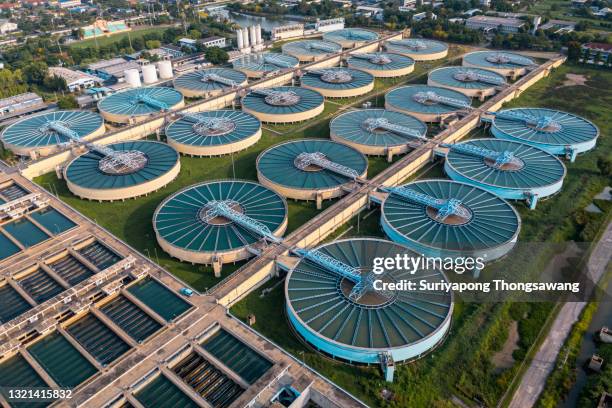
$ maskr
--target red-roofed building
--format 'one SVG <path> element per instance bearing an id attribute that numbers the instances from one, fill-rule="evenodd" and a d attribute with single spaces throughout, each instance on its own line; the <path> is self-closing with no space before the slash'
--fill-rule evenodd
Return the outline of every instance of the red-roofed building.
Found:
<path id="1" fill-rule="evenodd" d="M 599 52 L 601 53 L 601 61 L 607 61 L 612 53 L 612 44 L 592 42 L 582 45 L 582 49 L 588 49 L 592 58 Z"/>

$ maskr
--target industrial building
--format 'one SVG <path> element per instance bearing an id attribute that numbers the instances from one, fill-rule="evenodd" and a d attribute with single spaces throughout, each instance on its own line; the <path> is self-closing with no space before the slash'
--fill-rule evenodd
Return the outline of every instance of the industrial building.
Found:
<path id="1" fill-rule="evenodd" d="M 73 70 L 63 67 L 49 67 L 48 71 L 50 76 L 62 78 L 66 81 L 66 85 L 71 92 L 79 91 L 83 89 L 101 85 L 104 81 L 104 80 L 95 76 L 79 71 Z"/>
<path id="2" fill-rule="evenodd" d="M 564 156 L 573 162 L 578 154 L 585 152 L 594 148 L 599 134 L 599 128 L 591 122 L 579 116 L 569 113 L 552 109 L 542 108 L 517 108 L 502 110 L 496 113 L 492 121 L 491 132 L 496 138 L 526 143 L 544 150 L 552 154 Z"/>
<path id="3" fill-rule="evenodd" d="M 342 49 L 341 45 L 334 42 L 317 40 L 303 40 L 301 41 L 296 41 L 287 43 L 282 45 L 282 53 L 296 57 L 301 62 L 311 62 L 323 59 L 333 54 L 340 52 Z"/>
<path id="4" fill-rule="evenodd" d="M 379 276 L 372 274 L 373 259 L 377 257 L 420 256 L 404 246 L 381 239 L 371 238 L 353 238 L 325 244 L 313 250 L 302 250 L 302 258 L 286 279 L 285 290 L 287 316 L 294 330 L 315 349 L 329 357 L 350 363 L 382 365 L 387 380 L 392 380 L 395 363 L 417 359 L 427 354 L 443 341 L 450 328 L 453 305 L 453 295 L 445 291 L 411 291 L 409 295 L 398 290 L 379 291 L 373 289 L 373 280 L 378 279 L 384 282 L 397 282 L 409 276 L 411 280 L 424 280 L 430 282 L 448 282 L 443 273 L 433 269 L 419 269 L 412 276 L 405 271 L 392 269 Z"/>
<path id="5" fill-rule="evenodd" d="M 245 112 L 233 110 L 216 110 L 214 111 L 205 111 L 197 113 L 183 114 L 181 118 L 169 124 L 165 132 L 168 144 L 181 153 L 194 156 L 215 156 L 227 154 L 243 150 L 258 142 L 261 136 L 261 122 L 254 116 Z"/>
<path id="6" fill-rule="evenodd" d="M 181 75 L 174 80 L 174 88 L 180 91 L 186 97 L 194 98 L 198 97 L 202 98 L 216 96 L 230 89 L 245 85 L 247 82 L 247 75 L 239 71 L 225 68 L 208 68 L 201 70 L 195 71 Z"/>
<path id="7" fill-rule="evenodd" d="M 424 141 L 427 130 L 427 125 L 415 117 L 403 113 L 380 109 L 364 109 L 347 112 L 335 117 L 330 123 L 330 135 L 331 139 L 351 146 L 363 153 L 369 155 L 385 155 L 389 157 L 406 152 L 413 147 L 418 145 Z"/>
<path id="8" fill-rule="evenodd" d="M 323 200 L 338 197 L 346 193 L 343 188 L 355 182 L 359 178 L 364 178 L 367 172 L 368 162 L 363 154 L 351 147 L 340 143 L 323 139 L 301 139 L 287 142 L 273 146 L 261 153 L 257 159 L 256 165 L 259 183 L 273 189 L 284 197 L 303 200 L 316 200 L 319 208 Z"/>
<path id="9" fill-rule="evenodd" d="M 416 61 L 427 61 L 441 59 L 447 56 L 448 52 L 448 45 L 438 41 L 426 39 L 403 39 L 401 40 L 394 40 L 385 42 L 385 47 L 388 52 L 395 53 L 409 57 Z"/>
<path id="10" fill-rule="evenodd" d="M 489 70 L 513 79 L 525 74 L 528 70 L 536 65 L 535 61 L 531 58 L 515 53 L 495 51 L 479 51 L 464 55 L 462 64 L 464 67 L 481 68 Z"/>
<path id="11" fill-rule="evenodd" d="M 264 41 L 262 35 L 262 29 L 260 24 L 252 26 L 241 28 L 235 30 L 237 41 L 237 46 L 240 53 L 247 54 L 251 52 L 251 51 L 256 52 L 261 51 L 264 47 Z"/>
<path id="12" fill-rule="evenodd" d="M 520 217 L 510 204 L 493 193 L 473 185 L 447 180 L 423 180 L 396 187 L 385 188 L 388 193 L 382 204 L 381 225 L 387 236 L 394 241 L 403 244 L 416 253 L 431 257 L 464 257 L 483 258 L 487 263 L 504 256 L 512 250 L 516 243 L 520 229 Z"/>
<path id="13" fill-rule="evenodd" d="M 257 89 L 253 89 L 241 100 L 242 110 L 253 115 L 263 122 L 272 123 L 290 123 L 302 121 L 313 118 L 323 112 L 324 108 L 324 97 L 318 92 L 305 88 L 284 86 L 280 87 Z"/>
<path id="14" fill-rule="evenodd" d="M 144 120 L 151 115 L 180 108 L 184 106 L 184 102 L 183 95 L 178 91 L 172 88 L 164 87 L 147 87 L 131 89 L 113 94 L 101 100 L 98 104 L 98 109 L 104 118 L 110 122 L 117 123 L 131 123 Z"/>
<path id="15" fill-rule="evenodd" d="M 85 111 L 70 110 L 68 111 L 58 111 L 30 116 L 20 120 L 4 129 L 0 138 L 5 148 L 18 155 L 36 157 L 49 155 L 79 140 L 90 140 L 105 133 L 104 121 L 101 115 L 93 112 Z"/>
<path id="16" fill-rule="evenodd" d="M 70 191 L 75 195 L 81 198 L 102 201 L 114 201 L 146 195 L 163 187 L 175 179 L 180 170 L 179 154 L 172 147 L 164 143 L 153 141 L 127 141 L 108 145 L 104 147 L 113 151 L 108 154 L 104 151 L 93 149 L 71 161 L 64 171 L 64 177 Z"/>
<path id="17" fill-rule="evenodd" d="M 29 92 L 26 93 L 15 95 L 11 97 L 0 99 L 0 120 L 11 117 L 16 115 L 28 113 L 43 109 L 47 106 L 43 101 L 42 97 L 34 93 Z"/>
<path id="18" fill-rule="evenodd" d="M 336 68 L 330 68 L 310 70 L 306 71 L 301 78 L 301 87 L 313 90 L 328 98 L 343 98 L 361 96 L 373 90 L 374 86 L 374 76 L 364 71 L 348 68 L 334 67 Z"/>
<path id="19" fill-rule="evenodd" d="M 403 113 L 414 116 L 425 122 L 440 122 L 451 116 L 455 116 L 460 112 L 465 112 L 471 108 L 471 98 L 459 92 L 445 88 L 422 85 L 412 85 L 394 89 L 385 95 L 385 109 Z"/>
<path id="20" fill-rule="evenodd" d="M 527 144 L 497 139 L 474 139 L 460 143 L 447 146 L 449 150 L 444 165 L 445 171 L 450 178 L 457 181 L 475 185 L 492 192 L 505 199 L 518 200 L 526 200 L 531 208 L 534 209 L 538 200 L 555 194 L 561 189 L 566 172 L 565 167 L 561 161 L 551 154 Z"/>
<path id="21" fill-rule="evenodd" d="M 204 264 L 213 264 L 219 273 L 222 264 L 239 261 L 253 256 L 253 248 L 263 239 L 273 240 L 282 235 L 287 227 L 287 206 L 285 200 L 275 192 L 254 182 L 237 180 L 207 182 L 190 186 L 166 198 L 156 209 L 153 219 L 153 225 L 159 245 L 170 255 L 182 261 Z M 261 226 L 260 230 L 265 231 L 265 236 L 258 235 L 249 226 L 253 224 Z"/>
<path id="22" fill-rule="evenodd" d="M 527 24 L 525 21 L 514 18 L 509 18 L 486 16 L 472 16 L 466 20 L 466 27 L 475 30 L 482 30 L 486 32 L 494 30 L 498 30 L 502 33 L 516 33 Z"/>
<path id="23" fill-rule="evenodd" d="M 407 75 L 414 71 L 415 61 L 411 58 L 399 54 L 383 53 L 354 53 L 347 61 L 347 67 L 364 71 L 376 77 L 398 77 Z"/>
<path id="24" fill-rule="evenodd" d="M 436 86 L 450 89 L 462 93 L 467 96 L 479 98 L 481 100 L 493 95 L 501 88 L 508 85 L 504 76 L 493 71 L 477 68 L 449 67 L 442 67 L 429 72 L 427 85 L 432 86 Z"/>
<path id="25" fill-rule="evenodd" d="M 344 49 L 359 47 L 369 42 L 377 40 L 379 36 L 376 32 L 359 28 L 347 28 L 339 30 L 326 32 L 323 35 L 323 40 L 339 44 Z"/>
<path id="26" fill-rule="evenodd" d="M 299 60 L 294 56 L 278 53 L 264 52 L 262 53 L 250 54 L 244 55 L 233 61 L 233 68 L 246 74 L 248 78 L 260 78 L 280 72 L 284 70 L 295 68 L 299 65 Z"/>

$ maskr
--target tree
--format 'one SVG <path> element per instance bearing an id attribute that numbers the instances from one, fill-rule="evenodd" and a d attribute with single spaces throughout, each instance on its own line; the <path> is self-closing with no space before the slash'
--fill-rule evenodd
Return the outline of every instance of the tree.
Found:
<path id="1" fill-rule="evenodd" d="M 36 61 L 38 62 L 33 62 L 26 66 L 23 70 L 24 75 L 28 83 L 33 84 L 42 85 L 44 80 L 47 75 L 48 67 L 44 62 Z"/>
<path id="2" fill-rule="evenodd" d="M 161 42 L 158 40 L 149 40 L 145 42 L 145 45 L 147 49 L 153 49 L 158 48 L 161 46 Z"/>
<path id="3" fill-rule="evenodd" d="M 570 41 L 568 44 L 568 60 L 573 62 L 577 62 L 581 56 L 582 51 L 580 45 L 581 44 L 576 41 Z"/>
<path id="4" fill-rule="evenodd" d="M 67 96 L 62 96 L 58 98 L 57 104 L 59 109 L 73 109 L 78 108 L 78 104 L 75 98 L 71 95 L 65 95 Z"/>
<path id="5" fill-rule="evenodd" d="M 64 91 L 68 90 L 66 80 L 61 77 L 53 75 L 54 76 L 46 76 L 43 81 L 43 85 L 47 90 L 52 91 Z"/>
<path id="6" fill-rule="evenodd" d="M 213 64 L 222 64 L 227 62 L 229 58 L 228 53 L 222 49 L 215 46 L 207 48 L 205 52 L 205 56 L 206 60 Z"/>

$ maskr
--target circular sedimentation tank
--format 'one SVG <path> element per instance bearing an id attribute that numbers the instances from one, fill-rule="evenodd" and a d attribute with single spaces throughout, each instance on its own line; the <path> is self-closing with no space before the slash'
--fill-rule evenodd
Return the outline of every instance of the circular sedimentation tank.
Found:
<path id="1" fill-rule="evenodd" d="M 287 225 L 287 206 L 285 200 L 274 191 L 254 182 L 239 180 L 222 180 L 196 184 L 181 190 L 165 199 L 157 208 L 153 217 L 153 225 L 159 245 L 170 255 L 182 261 L 205 264 L 234 262 L 252 257 L 253 253 L 248 249 L 262 239 L 260 235 L 230 219 L 211 211 L 213 204 L 221 202 L 232 210 L 247 217 L 268 228 L 275 236 L 280 237 L 285 232 Z"/>
<path id="2" fill-rule="evenodd" d="M 90 140 L 105 133 L 104 121 L 101 115 L 90 111 L 67 110 L 33 115 L 20 120 L 8 126 L 2 133 L 0 138 L 5 148 L 18 155 L 27 156 L 35 153 L 40 156 L 46 156 L 58 150 L 64 144 L 68 144 L 73 140 L 66 132 L 75 132 L 77 137 L 84 140 Z"/>
<path id="3" fill-rule="evenodd" d="M 338 44 L 330 41 L 312 40 L 303 40 L 286 43 L 282 47 L 282 52 L 296 58 L 301 62 L 311 62 L 320 60 L 342 51 L 342 47 Z"/>
<path id="4" fill-rule="evenodd" d="M 426 134 L 427 128 L 425 123 L 412 116 L 397 112 L 381 109 L 366 109 L 347 112 L 335 117 L 330 123 L 330 135 L 331 139 L 351 146 L 363 153 L 369 155 L 386 155 L 390 150 L 396 153 L 403 153 L 409 150 L 411 145 L 418 144 L 419 140 L 402 132 L 406 130 L 416 133 L 423 138 Z"/>
<path id="5" fill-rule="evenodd" d="M 241 71 L 225 68 L 208 68 L 184 74 L 175 78 L 173 82 L 174 88 L 181 92 L 186 97 L 192 98 L 216 96 L 230 89 L 245 85 L 247 84 L 247 75 Z"/>
<path id="6" fill-rule="evenodd" d="M 599 129 L 594 123 L 574 114 L 547 108 L 516 108 L 499 111 L 494 118 L 491 128 L 491 133 L 497 138 L 522 142 L 535 146 L 555 155 L 565 155 L 573 159 L 575 155 L 589 150 L 595 147 L 596 141 L 599 135 Z"/>
<path id="7" fill-rule="evenodd" d="M 422 85 L 415 85 L 397 88 L 393 90 L 385 95 L 385 108 L 391 110 L 408 114 L 416 117 L 425 122 L 438 122 L 449 116 L 454 115 L 458 112 L 470 107 L 471 103 L 471 98 L 459 92 L 445 88 Z"/>
<path id="8" fill-rule="evenodd" d="M 68 188 L 74 195 L 86 199 L 104 201 L 121 200 L 145 195 L 163 187 L 175 179 L 180 170 L 179 154 L 171 147 L 164 143 L 152 141 L 129 141 L 112 144 L 104 147 L 114 152 L 118 156 L 108 155 L 101 151 L 92 150 L 72 160 L 63 172 Z"/>
<path id="9" fill-rule="evenodd" d="M 529 67 L 536 65 L 535 61 L 529 57 L 514 53 L 502 51 L 478 51 L 464 55 L 462 64 L 466 67 L 481 68 L 493 71 L 504 76 L 515 78 L 525 74 Z"/>
<path id="10" fill-rule="evenodd" d="M 266 75 L 283 70 L 295 68 L 299 65 L 299 59 L 293 56 L 280 53 L 267 52 L 243 55 L 233 62 L 233 68 L 244 73 L 250 78 L 260 78 Z"/>
<path id="11" fill-rule="evenodd" d="M 172 88 L 164 87 L 146 87 L 144 88 L 135 88 L 113 94 L 101 100 L 98 104 L 98 109 L 104 118 L 109 121 L 115 123 L 128 123 L 144 120 L 149 116 L 162 112 L 179 108 L 184 106 L 183 95 L 178 91 Z"/>
<path id="12" fill-rule="evenodd" d="M 430 71 L 428 77 L 428 85 L 442 87 L 457 91 L 471 97 L 477 97 L 484 101 L 484 98 L 495 94 L 498 88 L 507 84 L 504 76 L 492 71 L 478 68 L 456 67 L 444 67 Z"/>
<path id="13" fill-rule="evenodd" d="M 263 122 L 274 123 L 289 123 L 302 121 L 313 118 L 323 112 L 324 108 L 324 98 L 320 93 L 313 90 L 298 87 L 283 86 L 279 87 L 260 89 L 252 89 L 242 100 L 242 110 L 253 115 Z"/>
<path id="14" fill-rule="evenodd" d="M 366 72 L 354 69 L 346 68 L 327 68 L 309 71 L 306 71 L 301 78 L 301 87 L 314 90 L 326 97 L 335 98 L 353 97 L 363 95 L 373 90 L 374 86 L 374 76 Z"/>
<path id="15" fill-rule="evenodd" d="M 379 53 L 372 53 L 354 54 L 348 59 L 347 64 L 349 68 L 356 69 L 367 72 L 375 77 L 397 77 L 407 75 L 414 71 L 415 61 L 411 58 L 397 54 L 387 53 Z"/>
<path id="16" fill-rule="evenodd" d="M 328 140 L 314 139 L 303 139 L 283 143 L 269 148 L 260 154 L 256 163 L 259 183 L 273 189 L 285 197 L 304 200 L 328 199 L 344 195 L 343 187 L 353 183 L 354 179 L 346 173 L 337 172 L 318 164 L 316 160 L 320 159 L 334 163 L 352 170 L 357 177 L 366 177 L 368 162 L 364 155 L 349 146 Z"/>
<path id="17" fill-rule="evenodd" d="M 227 154 L 243 150 L 258 142 L 261 136 L 261 122 L 254 116 L 246 112 L 230 110 L 216 110 L 214 111 L 205 111 L 184 116 L 170 124 L 166 129 L 167 143 L 181 153 L 196 156 L 214 156 Z"/>
<path id="18" fill-rule="evenodd" d="M 382 206 L 381 225 L 386 234 L 394 241 L 405 245 L 412 250 L 429 257 L 465 257 L 482 258 L 487 262 L 497 259 L 507 254 L 516 243 L 520 227 L 520 219 L 514 208 L 503 199 L 488 191 L 476 186 L 449 180 L 425 180 L 409 183 L 399 188 L 424 194 L 443 205 L 452 204 L 457 210 L 443 218 L 443 212 L 433 206 L 407 199 L 391 192 L 384 201 Z"/>
<path id="19" fill-rule="evenodd" d="M 347 28 L 323 33 L 323 40 L 333 42 L 338 44 L 344 49 L 358 47 L 370 42 L 377 40 L 379 36 L 376 32 L 369 30 L 358 28 Z"/>
<path id="20" fill-rule="evenodd" d="M 561 161 L 554 156 L 538 148 L 522 143 L 497 139 L 475 139 L 458 144 L 459 147 L 466 146 L 485 150 L 478 152 L 465 151 L 457 149 L 450 149 L 446 157 L 444 168 L 449 177 L 457 181 L 475 185 L 490 191 L 503 198 L 507 199 L 524 200 L 534 196 L 538 198 L 546 197 L 556 193 L 561 189 L 566 171 L 565 167 Z"/>
<path id="21" fill-rule="evenodd" d="M 441 59 L 447 56 L 448 52 L 448 45 L 444 43 L 437 41 L 425 39 L 404 39 L 400 40 L 393 40 L 385 42 L 385 47 L 388 52 L 395 53 L 409 57 L 416 61 L 427 61 Z"/>
<path id="22" fill-rule="evenodd" d="M 427 354 L 443 341 L 450 328 L 453 308 L 453 292 L 431 290 L 425 291 L 417 290 L 409 292 L 398 290 L 378 291 L 368 287 L 359 298 L 351 297 L 354 282 L 306 258 L 302 258 L 286 278 L 285 288 L 286 312 L 293 329 L 310 345 L 327 356 L 350 363 L 380 364 L 381 354 L 389 355 L 395 363 L 414 360 Z M 317 248 L 319 252 L 346 265 L 364 278 L 372 273 L 374 258 L 418 256 L 407 248 L 387 240 L 372 238 L 354 238 L 325 244 Z M 397 282 L 406 279 L 431 283 L 449 282 L 441 271 L 434 269 L 418 269 L 412 275 L 404 270 L 388 269 L 384 274 L 374 276 L 385 283 Z"/>

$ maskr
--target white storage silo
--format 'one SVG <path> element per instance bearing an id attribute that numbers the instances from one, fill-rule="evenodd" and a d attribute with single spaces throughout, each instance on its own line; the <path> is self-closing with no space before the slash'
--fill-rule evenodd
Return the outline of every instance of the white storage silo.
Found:
<path id="1" fill-rule="evenodd" d="M 157 67 L 159 71 L 159 77 L 162 79 L 169 79 L 173 77 L 173 70 L 171 61 L 167 60 L 162 60 L 157 63 Z"/>
<path id="2" fill-rule="evenodd" d="M 257 44 L 255 26 L 250 26 L 249 29 L 249 33 L 251 45 L 254 46 Z"/>
<path id="3" fill-rule="evenodd" d="M 146 84 L 150 84 L 154 83 L 158 81 L 158 77 L 155 65 L 153 64 L 147 64 L 149 65 L 144 65 L 142 68 L 143 78 L 143 82 Z"/>
<path id="4" fill-rule="evenodd" d="M 142 85 L 139 71 L 136 69 L 129 69 L 124 71 L 125 79 L 125 80 L 130 86 L 134 88 L 141 87 Z"/>
<path id="5" fill-rule="evenodd" d="M 263 44 L 262 33 L 262 29 L 260 24 L 257 24 L 256 27 L 256 41 L 258 45 L 261 44 Z"/>
<path id="6" fill-rule="evenodd" d="M 239 50 L 240 50 L 244 48 L 244 43 L 242 35 L 242 30 L 240 29 L 235 30 L 235 31 L 237 39 L 237 46 Z"/>
<path id="7" fill-rule="evenodd" d="M 245 49 L 246 47 L 247 49 L 250 45 L 248 32 L 248 28 L 243 28 L 242 31 L 242 35 Z"/>

